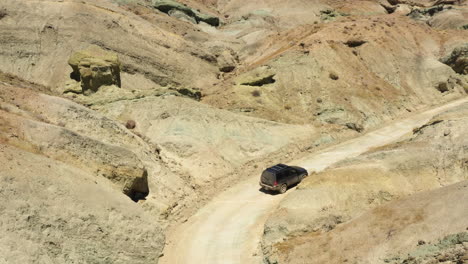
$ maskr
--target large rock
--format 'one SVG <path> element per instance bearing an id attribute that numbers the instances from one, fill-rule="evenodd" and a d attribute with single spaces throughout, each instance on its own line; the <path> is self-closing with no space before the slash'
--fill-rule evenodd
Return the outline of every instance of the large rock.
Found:
<path id="1" fill-rule="evenodd" d="M 238 55 L 237 55 L 235 51 L 228 47 L 224 46 L 215 46 L 210 49 L 216 58 L 219 70 L 222 72 L 231 72 L 236 68 L 239 61 Z"/>
<path id="2" fill-rule="evenodd" d="M 468 74 L 468 44 L 463 45 L 465 46 L 461 46 L 454 49 L 451 54 L 441 60 L 444 63 L 448 65 L 456 72 L 460 74 Z"/>
<path id="3" fill-rule="evenodd" d="M 119 87 L 121 86 L 120 71 L 121 64 L 116 54 L 108 52 L 97 46 L 94 45 L 84 50 L 76 52 L 71 56 L 68 62 L 71 67 L 72 67 L 73 71 L 70 76 L 73 79 L 81 83 L 82 92 L 86 94 L 96 92 L 102 85 L 115 85 Z"/>

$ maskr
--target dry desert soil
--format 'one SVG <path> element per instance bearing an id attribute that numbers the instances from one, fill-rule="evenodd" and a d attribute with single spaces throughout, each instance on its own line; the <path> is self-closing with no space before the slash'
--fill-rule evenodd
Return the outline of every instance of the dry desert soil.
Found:
<path id="1" fill-rule="evenodd" d="M 319 263 L 468 264 L 468 2 L 463 0 L 261 0 L 0 0 L 0 263 L 153 263 L 176 264 L 194 263 L 259 264 Z M 304 167 L 310 175 L 283 194 L 263 191 L 258 183 L 263 170 L 279 162 Z"/>

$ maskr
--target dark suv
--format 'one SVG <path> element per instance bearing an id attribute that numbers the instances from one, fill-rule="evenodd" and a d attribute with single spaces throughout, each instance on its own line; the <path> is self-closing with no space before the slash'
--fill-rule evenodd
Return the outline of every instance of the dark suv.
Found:
<path id="1" fill-rule="evenodd" d="M 260 185 L 263 189 L 277 191 L 280 193 L 285 193 L 288 187 L 297 183 L 298 183 L 308 176 L 307 170 L 303 168 L 295 166 L 289 166 L 282 164 L 278 164 L 264 170 L 261 176 Z"/>

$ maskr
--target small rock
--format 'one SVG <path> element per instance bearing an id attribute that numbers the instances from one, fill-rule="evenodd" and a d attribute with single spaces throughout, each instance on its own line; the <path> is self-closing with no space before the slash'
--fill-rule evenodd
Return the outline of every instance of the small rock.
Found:
<path id="1" fill-rule="evenodd" d="M 136 122 L 133 120 L 128 120 L 126 123 L 126 128 L 129 129 L 134 129 L 136 126 Z"/>
<path id="2" fill-rule="evenodd" d="M 336 73 L 332 72 L 329 73 L 329 78 L 333 80 L 338 80 L 339 78 L 339 77 Z"/>
<path id="3" fill-rule="evenodd" d="M 437 90 L 442 93 L 449 91 L 448 84 L 445 82 L 440 82 L 437 87 Z"/>
<path id="4" fill-rule="evenodd" d="M 366 43 L 367 43 L 367 41 L 360 39 L 356 39 L 352 38 L 354 39 L 350 39 L 343 44 L 347 45 L 348 47 L 355 48 L 353 47 L 358 47 Z"/>
<path id="5" fill-rule="evenodd" d="M 361 125 L 354 123 L 346 123 L 346 127 L 350 129 L 354 130 L 359 133 L 361 133 L 364 129 Z"/>

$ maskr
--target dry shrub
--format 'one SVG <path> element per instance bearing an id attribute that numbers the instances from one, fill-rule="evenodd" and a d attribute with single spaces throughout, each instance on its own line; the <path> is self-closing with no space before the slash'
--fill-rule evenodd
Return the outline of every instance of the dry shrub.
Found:
<path id="1" fill-rule="evenodd" d="M 259 90 L 255 90 L 251 92 L 252 96 L 256 97 L 260 97 L 261 96 L 261 92 Z"/>
<path id="2" fill-rule="evenodd" d="M 333 80 L 338 80 L 339 78 L 339 77 L 336 73 L 332 72 L 329 73 L 329 78 Z"/>

